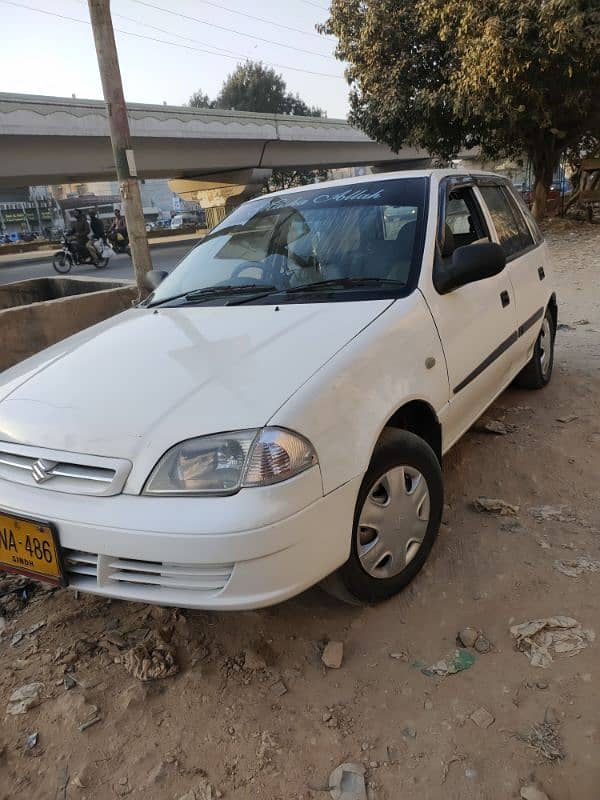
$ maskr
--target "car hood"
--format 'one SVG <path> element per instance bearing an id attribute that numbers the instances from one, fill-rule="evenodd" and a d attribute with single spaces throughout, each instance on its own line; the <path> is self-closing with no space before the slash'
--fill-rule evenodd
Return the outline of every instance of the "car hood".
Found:
<path id="1" fill-rule="evenodd" d="M 373 301 L 252 306 L 133 309 L 70 338 L 7 371 L 0 379 L 0 441 L 21 443 L 58 450 L 135 460 L 143 450 L 151 462 L 172 445 L 188 438 L 210 433 L 263 426 L 284 402 L 328 360 L 391 304 L 391 300 Z"/>

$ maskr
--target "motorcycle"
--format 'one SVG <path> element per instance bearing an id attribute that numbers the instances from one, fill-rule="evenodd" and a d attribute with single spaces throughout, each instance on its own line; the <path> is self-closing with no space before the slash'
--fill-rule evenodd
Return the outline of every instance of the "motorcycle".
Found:
<path id="1" fill-rule="evenodd" d="M 76 240 L 63 235 L 61 242 L 61 249 L 54 254 L 53 259 L 53 266 L 56 272 L 61 274 L 65 274 L 69 273 L 74 265 L 89 264 L 93 264 L 91 256 L 88 252 L 80 249 Z M 110 250 L 105 244 L 103 240 L 97 239 L 92 242 L 98 254 L 98 263 L 94 265 L 99 269 L 107 268 L 110 258 Z"/>
<path id="2" fill-rule="evenodd" d="M 108 235 L 109 244 L 110 246 L 116 254 L 126 253 L 127 255 L 131 256 L 129 241 L 126 235 L 125 235 L 119 231 L 112 230 Z"/>

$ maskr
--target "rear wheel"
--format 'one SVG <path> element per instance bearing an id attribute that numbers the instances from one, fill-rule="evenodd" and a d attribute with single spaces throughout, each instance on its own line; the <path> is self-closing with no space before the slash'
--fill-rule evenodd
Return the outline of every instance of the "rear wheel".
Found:
<path id="1" fill-rule="evenodd" d="M 350 559 L 340 568 L 337 576 L 349 598 L 363 602 L 372 603 L 386 599 L 397 593 L 413 579 L 425 563 L 439 530 L 443 506 L 443 486 L 440 464 L 433 451 L 425 441 L 411 432 L 389 429 L 382 435 L 360 489 L 355 510 Z"/>
<path id="2" fill-rule="evenodd" d="M 73 264 L 73 260 L 71 255 L 61 250 L 61 251 L 56 252 L 53 258 L 53 267 L 57 273 L 64 274 L 68 273 L 71 271 Z"/>
<path id="3" fill-rule="evenodd" d="M 531 359 L 516 377 L 515 382 L 520 388 L 529 389 L 539 389 L 545 387 L 549 382 L 552 375 L 554 355 L 554 343 L 555 335 L 554 320 L 549 307 L 544 316 L 541 329 L 537 339 Z"/>

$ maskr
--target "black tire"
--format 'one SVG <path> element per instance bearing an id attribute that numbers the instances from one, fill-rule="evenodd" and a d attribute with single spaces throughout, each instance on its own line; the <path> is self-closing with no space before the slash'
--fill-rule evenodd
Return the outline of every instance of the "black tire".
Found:
<path id="1" fill-rule="evenodd" d="M 546 386 L 551 380 L 553 368 L 555 331 L 554 319 L 549 307 L 545 313 L 540 332 L 536 341 L 531 359 L 516 377 L 515 384 L 520 388 L 532 390 L 537 390 Z"/>
<path id="2" fill-rule="evenodd" d="M 53 267 L 58 274 L 66 274 L 71 271 L 73 264 L 73 260 L 71 254 L 65 254 L 64 251 L 57 251 L 53 257 Z"/>
<path id="3" fill-rule="evenodd" d="M 96 264 L 95 263 L 95 267 L 98 269 L 103 269 L 107 267 L 109 262 L 109 258 L 100 258 Z"/>
<path id="4" fill-rule="evenodd" d="M 407 586 L 422 568 L 430 552 L 438 533 L 442 515 L 444 498 L 441 466 L 431 447 L 422 439 L 411 432 L 386 428 L 376 448 L 359 490 L 354 517 L 351 553 L 349 559 L 338 571 L 335 577 L 350 597 L 344 597 L 345 592 L 335 591 L 331 592 L 342 599 L 350 599 L 365 603 L 375 603 L 391 597 Z M 362 565 L 358 551 L 359 541 L 359 521 L 364 504 L 371 492 L 385 474 L 400 465 L 418 471 L 425 480 L 429 497 L 429 517 L 421 543 L 412 559 L 398 573 L 388 577 L 373 577 Z"/>

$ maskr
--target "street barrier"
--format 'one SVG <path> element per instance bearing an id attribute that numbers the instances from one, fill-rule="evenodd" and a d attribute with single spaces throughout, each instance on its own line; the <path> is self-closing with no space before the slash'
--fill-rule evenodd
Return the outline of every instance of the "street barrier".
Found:
<path id="1" fill-rule="evenodd" d="M 0 287 L 0 372 L 57 342 L 128 308 L 138 295 L 137 288 L 132 283 L 98 279 L 74 278 L 43 278 L 12 283 Z"/>

